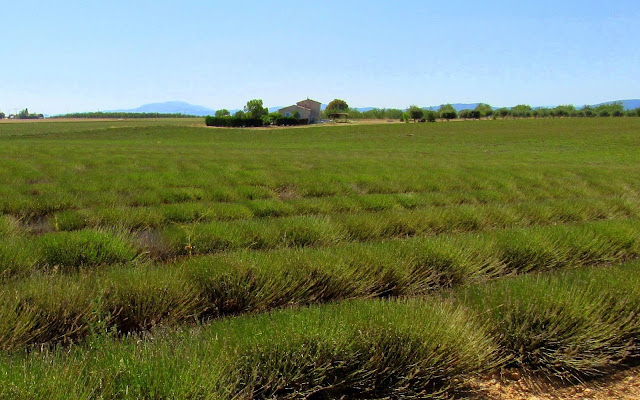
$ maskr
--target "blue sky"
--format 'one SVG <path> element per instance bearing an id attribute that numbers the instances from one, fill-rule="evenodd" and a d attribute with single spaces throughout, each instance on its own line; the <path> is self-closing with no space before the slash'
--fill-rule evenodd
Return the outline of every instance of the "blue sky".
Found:
<path id="1" fill-rule="evenodd" d="M 125 1 L 95 2 L 85 1 L 0 2 L 3 10 L 0 25 L 0 111 L 10 112 L 24 107 L 49 114 L 135 107 L 145 103 L 180 100 L 213 108 L 240 108 L 251 98 L 262 98 L 267 106 L 288 105 L 306 96 L 326 103 L 335 98 L 344 98 L 351 106 L 406 107 L 411 104 L 426 106 L 452 102 L 487 102 L 495 106 L 525 104 L 540 105 L 599 103 L 606 100 L 640 98 L 640 9 L 634 1 L 623 1 L 449 2 L 409 1 L 262 1 L 258 2 L 180 1 Z"/>

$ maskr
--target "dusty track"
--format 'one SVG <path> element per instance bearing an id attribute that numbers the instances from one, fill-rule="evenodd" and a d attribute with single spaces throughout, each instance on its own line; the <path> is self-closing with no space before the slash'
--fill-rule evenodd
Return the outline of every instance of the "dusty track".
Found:
<path id="1" fill-rule="evenodd" d="M 604 400 L 625 400 L 640 399 L 640 366 L 632 369 L 619 372 L 607 377 L 598 379 L 581 384 L 569 386 L 560 384 L 551 384 L 532 379 L 523 378 L 516 372 L 505 372 L 502 377 L 495 376 L 486 380 L 474 381 L 472 385 L 477 396 L 470 396 L 481 400 Z"/>

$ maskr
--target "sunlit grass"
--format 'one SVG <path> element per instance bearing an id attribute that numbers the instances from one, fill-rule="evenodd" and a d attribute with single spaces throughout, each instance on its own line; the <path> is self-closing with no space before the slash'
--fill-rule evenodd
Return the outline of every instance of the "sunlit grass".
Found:
<path id="1" fill-rule="evenodd" d="M 207 129 L 189 120 L 59 122 L 0 124 L 0 398 L 341 398 L 446 398 L 464 385 L 466 377 L 497 368 L 514 367 L 575 380 L 599 375 L 638 357 L 638 265 L 611 266 L 640 257 L 640 143 L 638 118 L 459 122 L 461 123 L 319 126 L 302 129 Z"/>
<path id="2" fill-rule="evenodd" d="M 508 360 L 508 365 L 546 373 L 550 376 L 573 380 L 606 373 L 614 366 L 624 362 L 632 362 L 638 355 L 640 299 L 638 271 L 638 264 L 612 268 L 588 270 L 574 270 L 563 274 L 525 276 L 482 286 L 474 286 L 463 290 L 461 295 L 490 328 L 490 335 L 494 337 Z"/>
<path id="3" fill-rule="evenodd" d="M 524 371 L 547 372 L 571 381 L 604 374 L 612 368 L 634 362 L 638 354 L 639 263 L 601 268 L 580 269 L 545 275 L 529 275 L 473 285 L 434 296 L 408 300 L 362 300 L 227 319 L 187 329 L 153 330 L 149 334 L 116 340 L 106 335 L 93 335 L 81 345 L 64 348 L 39 348 L 27 353 L 0 355 L 0 392 L 3 396 L 60 398 L 80 396 L 111 398 L 253 398 L 331 398 L 356 395 L 360 398 L 400 397 L 428 399 L 449 398 L 462 390 L 468 390 L 467 379 L 515 365 Z M 97 320 L 92 329 L 103 327 Z"/>
<path id="4" fill-rule="evenodd" d="M 321 248 L 302 248 L 263 252 L 248 250 L 224 253 L 216 256 L 192 257 L 164 265 L 137 263 L 96 269 L 100 261 L 110 257 L 131 256 L 130 249 L 111 242 L 112 236 L 98 236 L 105 242 L 91 244 L 92 253 L 83 253 L 73 248 L 87 239 L 84 231 L 73 232 L 68 253 L 55 264 L 67 270 L 81 254 L 87 264 L 76 273 L 51 272 L 6 282 L 1 286 L 6 295 L 0 303 L 0 311 L 14 315 L 13 319 L 30 320 L 35 315 L 46 316 L 25 332 L 11 321 L 1 322 L 0 349 L 13 350 L 25 345 L 82 339 L 96 319 L 104 322 L 107 331 L 117 334 L 140 332 L 159 325 L 170 326 L 228 316 L 268 311 L 274 309 L 361 298 L 381 298 L 424 295 L 508 275 L 569 269 L 620 262 L 640 256 L 640 232 L 637 221 L 622 222 L 601 221 L 579 225 L 505 230 L 480 234 L 444 235 L 433 238 L 418 238 L 375 243 L 359 243 Z M 61 292 L 40 289 L 47 286 L 76 289 L 76 300 L 61 302 L 56 298 Z M 53 304 L 58 307 L 54 314 L 49 311 Z M 53 255 L 58 256 L 59 242 Z M 48 331 L 52 323 L 57 329 Z"/>

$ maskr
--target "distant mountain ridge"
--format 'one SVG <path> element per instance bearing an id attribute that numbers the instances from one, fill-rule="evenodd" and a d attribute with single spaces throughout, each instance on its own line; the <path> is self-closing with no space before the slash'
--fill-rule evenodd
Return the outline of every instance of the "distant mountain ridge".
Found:
<path id="1" fill-rule="evenodd" d="M 182 101 L 170 101 L 168 102 L 146 104 L 133 109 L 108 110 L 104 112 L 117 112 L 140 113 L 178 113 L 188 115 L 200 116 L 213 115 L 216 110 L 199 105 L 195 105 Z"/>
<path id="2" fill-rule="evenodd" d="M 625 110 L 629 110 L 636 109 L 640 107 L 640 99 L 631 99 L 627 100 L 623 100 L 613 101 L 592 105 L 595 107 L 602 105 L 606 105 L 611 104 L 618 102 L 622 103 L 623 106 Z"/>
<path id="3" fill-rule="evenodd" d="M 187 115 L 201 116 L 214 115 L 216 110 L 199 105 L 195 105 L 182 101 L 171 101 L 167 102 L 146 104 L 133 109 L 127 109 L 104 111 L 107 112 L 120 112 L 143 113 L 179 113 Z M 640 107 L 640 99 L 630 99 L 626 100 L 619 100 L 606 102 L 598 104 L 591 105 L 595 107 L 604 104 L 609 104 L 617 102 L 622 103 L 625 110 L 635 109 Z M 451 105 L 458 111 L 465 109 L 474 109 L 479 103 L 456 103 Z M 361 112 L 365 112 L 377 107 L 357 107 L 356 109 Z M 424 107 L 423 108 L 431 110 L 437 110 L 441 105 Z M 281 106 L 269 107 L 269 112 L 277 111 Z M 229 110 L 231 114 L 235 113 L 238 109 Z M 326 109 L 326 104 L 322 104 L 322 109 Z M 501 107 L 493 106 L 494 110 Z M 535 108 L 539 106 L 531 106 Z M 583 106 L 575 106 L 580 108 Z"/>
<path id="4" fill-rule="evenodd" d="M 483 103 L 454 103 L 456 104 L 451 104 L 454 109 L 458 112 L 465 109 L 471 109 L 471 110 L 475 109 L 478 105 Z M 429 110 L 436 111 L 440 108 L 440 105 L 436 106 L 424 107 Z M 495 108 L 501 108 L 499 107 L 492 107 Z"/>

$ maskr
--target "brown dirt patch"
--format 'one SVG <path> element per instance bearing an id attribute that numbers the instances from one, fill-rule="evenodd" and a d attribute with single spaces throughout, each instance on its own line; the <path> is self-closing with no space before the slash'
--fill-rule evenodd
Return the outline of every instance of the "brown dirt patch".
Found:
<path id="1" fill-rule="evenodd" d="M 139 248 L 143 250 L 145 254 L 154 259 L 166 260 L 173 256 L 173 253 L 171 248 L 161 233 L 155 230 L 144 230 L 136 233 L 136 242 Z"/>
<path id="2" fill-rule="evenodd" d="M 287 186 L 283 187 L 278 190 L 277 195 L 280 200 L 285 200 L 297 199 L 301 197 L 297 192 L 296 193 L 295 187 L 291 187 Z"/>
<path id="3" fill-rule="evenodd" d="M 23 229 L 31 234 L 36 235 L 40 235 L 52 232 L 56 230 L 50 218 L 46 216 L 38 216 L 33 218 L 32 218 L 25 222 L 23 222 Z"/>
<path id="4" fill-rule="evenodd" d="M 471 382 L 474 395 L 470 397 L 482 400 L 625 400 L 640 399 L 640 366 L 615 373 L 612 375 L 576 385 L 569 385 L 558 383 L 550 383 L 532 378 L 522 378 L 518 372 L 512 371 L 505 372 L 500 376 L 494 376 L 484 380 L 475 380 Z"/>

